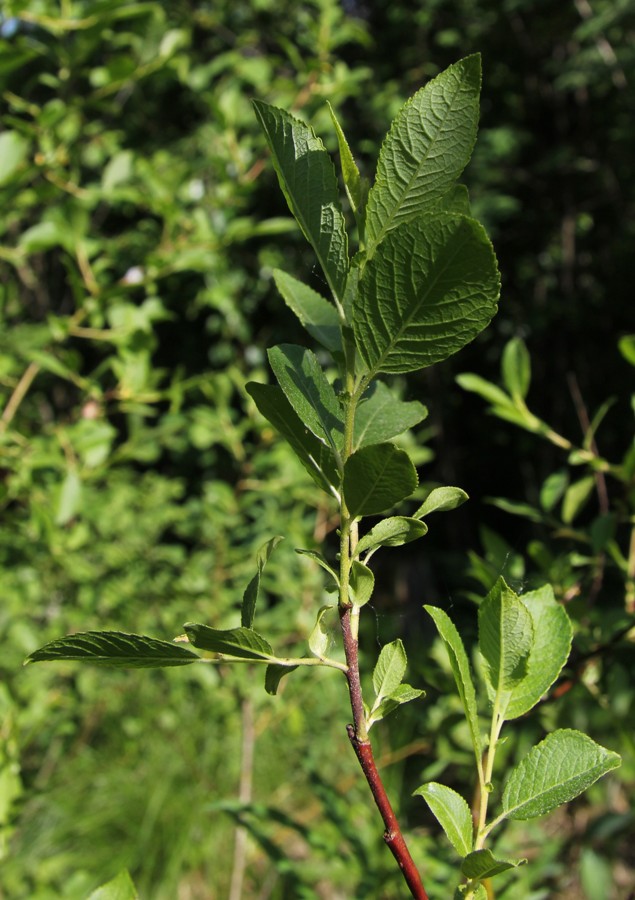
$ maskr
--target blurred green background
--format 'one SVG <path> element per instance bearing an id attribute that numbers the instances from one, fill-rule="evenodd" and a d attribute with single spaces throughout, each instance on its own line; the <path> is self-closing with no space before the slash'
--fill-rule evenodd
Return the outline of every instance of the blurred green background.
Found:
<path id="1" fill-rule="evenodd" d="M 128 865 L 143 898 L 155 900 L 400 898 L 405 894 L 346 738 L 346 692 L 337 672 L 298 673 L 284 682 L 279 698 L 264 694 L 261 670 L 197 667 L 157 672 L 114 672 L 69 665 L 20 667 L 26 654 L 68 631 L 110 627 L 172 638 L 187 619 L 232 627 L 260 545 L 276 533 L 286 537 L 266 571 L 259 625 L 283 647 L 301 654 L 325 590 L 318 570 L 292 548 L 333 545 L 334 513 L 244 393 L 245 380 L 267 380 L 266 346 L 305 338 L 272 287 L 271 268 L 281 267 L 323 291 L 325 284 L 284 204 L 249 102 L 256 96 L 309 120 L 331 150 L 337 149 L 325 101 L 336 109 L 363 172 L 372 175 L 382 136 L 404 100 L 452 61 L 473 51 L 483 53 L 484 81 L 480 138 L 466 177 L 475 210 L 493 236 L 504 278 L 500 314 L 482 338 L 450 362 L 395 382 L 406 398 L 424 401 L 432 414 L 410 448 L 424 481 L 461 485 L 473 498 L 462 510 L 435 519 L 424 542 L 380 558 L 377 589 L 362 634 L 363 662 L 369 672 L 383 643 L 402 636 L 411 662 L 407 680 L 429 693 L 376 728 L 377 755 L 431 897 L 450 896 L 456 861 L 413 788 L 431 777 L 471 791 L 470 751 L 447 667 L 420 608 L 424 602 L 443 606 L 473 636 L 477 601 L 501 572 L 519 590 L 551 580 L 575 623 L 573 661 L 556 696 L 518 723 L 505 749 L 512 762 L 551 727 L 577 727 L 624 756 L 623 768 L 547 820 L 508 826 L 497 849 L 532 861 L 498 889 L 498 897 L 621 900 L 635 896 L 632 642 L 628 631 L 635 602 L 633 387 L 633 249 L 635 238 L 635 5 L 632 0 L 436 0 L 405 4 L 387 0 L 212 0 L 208 3 L 5 0 L 0 17 L 0 233 L 0 637 L 0 897 L 10 900 L 80 899 Z M 482 400 L 459 389 L 454 377 L 469 370 L 496 382 L 503 347 L 513 335 L 525 339 L 534 363 L 530 408 L 576 446 L 597 447 L 613 470 L 572 459 L 565 449 L 488 415 Z"/>

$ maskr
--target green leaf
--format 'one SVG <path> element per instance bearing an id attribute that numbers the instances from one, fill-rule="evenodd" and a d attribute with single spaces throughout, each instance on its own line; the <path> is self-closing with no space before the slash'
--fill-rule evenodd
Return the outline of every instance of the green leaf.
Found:
<path id="1" fill-rule="evenodd" d="M 299 460 L 318 486 L 332 496 L 334 487 L 341 482 L 333 452 L 309 432 L 298 416 L 280 388 L 274 385 L 267 385 L 251 382 L 246 385 L 246 389 L 254 401 L 260 413 L 278 430 L 291 446 Z"/>
<path id="2" fill-rule="evenodd" d="M 340 204 L 337 180 L 333 164 L 321 140 L 317 138 L 312 128 L 282 110 L 254 100 L 255 110 L 271 150 L 280 185 L 290 209 L 307 239 L 313 247 L 334 296 L 342 301 L 348 269 L 348 242 L 343 215 Z"/>
<path id="3" fill-rule="evenodd" d="M 485 328 L 496 312 L 500 286 L 500 280 L 493 248 L 482 226 L 474 220 L 465 217 L 440 214 L 430 218 L 416 219 L 390 232 L 364 269 L 352 310 L 352 324 L 357 348 L 372 375 L 378 372 L 403 373 L 418 370 L 447 358 L 471 341 Z"/>
<path id="4" fill-rule="evenodd" d="M 519 516 L 540 524 L 544 518 L 540 511 L 526 503 L 510 500 L 506 498 L 487 498 L 488 503 L 510 514 Z"/>
<path id="5" fill-rule="evenodd" d="M 379 444 L 362 448 L 349 457 L 344 468 L 343 489 L 349 514 L 353 517 L 378 514 L 407 497 L 416 489 L 418 480 L 416 471 L 407 453 L 391 444 Z"/>
<path id="6" fill-rule="evenodd" d="M 493 383 L 488 381 L 477 375 L 472 373 L 463 373 L 455 377 L 456 381 L 462 389 L 477 394 L 492 405 L 502 407 L 510 407 L 515 410 L 514 404 L 511 398 L 503 390 Z"/>
<path id="7" fill-rule="evenodd" d="M 298 416 L 318 439 L 330 444 L 335 450 L 341 446 L 343 438 L 343 423 L 341 406 L 316 357 L 310 350 L 296 345 L 284 344 L 268 349 L 268 355 L 270 364 L 282 389 Z"/>
<path id="8" fill-rule="evenodd" d="M 266 667 L 265 678 L 265 691 L 274 697 L 277 693 L 280 682 L 283 677 L 300 667 L 296 665 L 290 666 L 285 666 L 278 664 L 271 664 Z"/>
<path id="9" fill-rule="evenodd" d="M 402 641 L 398 639 L 382 647 L 382 649 L 372 675 L 373 685 L 376 696 L 375 706 L 386 696 L 392 695 L 402 681 L 406 670 L 407 660 L 405 649 Z"/>
<path id="10" fill-rule="evenodd" d="M 473 879 L 482 879 L 491 878 L 498 874 L 526 863 L 526 859 L 516 860 L 508 860 L 496 859 L 490 850 L 484 849 L 471 852 L 466 856 L 461 865 L 461 872 L 467 877 Z"/>
<path id="11" fill-rule="evenodd" d="M 241 625 L 246 628 L 251 628 L 255 613 L 258 597 L 262 573 L 273 551 L 276 547 L 284 538 L 278 535 L 266 542 L 259 550 L 257 556 L 257 572 L 251 580 L 244 592 L 241 613 Z"/>
<path id="12" fill-rule="evenodd" d="M 531 363 L 528 351 L 523 341 L 519 338 L 513 338 L 506 345 L 503 352 L 501 364 L 501 371 L 503 382 L 510 395 L 514 398 L 524 399 L 528 392 L 531 379 Z"/>
<path id="13" fill-rule="evenodd" d="M 131 878 L 127 870 L 122 870 L 116 877 L 99 887 L 88 896 L 87 900 L 138 900 L 139 895 Z"/>
<path id="14" fill-rule="evenodd" d="M 479 608 L 478 620 L 479 636 L 479 650 L 484 662 L 484 674 L 491 699 L 498 698 L 502 705 L 500 711 L 504 714 L 504 705 L 509 698 L 509 692 L 526 677 L 529 656 L 533 645 L 533 624 L 530 614 L 519 598 L 500 577 Z"/>
<path id="15" fill-rule="evenodd" d="M 324 619 L 326 613 L 333 609 L 333 606 L 325 605 L 319 609 L 315 625 L 308 639 L 309 648 L 314 656 L 321 658 L 326 655 L 332 642 L 332 631 Z"/>
<path id="16" fill-rule="evenodd" d="M 375 580 L 373 572 L 365 565 L 357 560 L 354 560 L 352 564 L 349 579 L 349 594 L 350 602 L 355 606 L 360 607 L 366 604 L 371 598 L 374 588 Z"/>
<path id="17" fill-rule="evenodd" d="M 422 504 L 413 515 L 414 518 L 421 519 L 434 512 L 448 511 L 457 508 L 469 499 L 468 494 L 458 487 L 446 486 L 441 486 L 436 488 L 432 489 Z"/>
<path id="18" fill-rule="evenodd" d="M 15 131 L 8 130 L 0 134 L 0 187 L 10 182 L 16 172 L 26 159 L 28 148 L 28 144 L 26 140 L 22 135 Z"/>
<path id="19" fill-rule="evenodd" d="M 452 187 L 434 206 L 434 210 L 448 213 L 452 213 L 471 217 L 471 212 L 468 189 L 465 185 L 457 184 Z"/>
<path id="20" fill-rule="evenodd" d="M 476 756 L 480 758 L 482 754 L 475 689 L 471 674 L 468 658 L 461 638 L 455 626 L 447 614 L 442 609 L 427 605 L 423 606 L 435 623 L 438 632 L 445 645 L 458 692 L 464 709 Z"/>
<path id="21" fill-rule="evenodd" d="M 417 401 L 404 402 L 397 399 L 383 382 L 374 382 L 371 388 L 360 402 L 355 412 L 353 443 L 353 449 L 356 450 L 363 446 L 385 442 L 423 421 L 428 415 L 428 409 Z"/>
<path id="22" fill-rule="evenodd" d="M 113 631 L 98 632 L 98 631 L 73 634 L 48 643 L 27 657 L 26 663 L 42 661 L 81 661 L 103 666 L 122 668 L 156 668 L 186 665 L 200 660 L 199 656 L 188 649 L 176 643 L 155 639 L 147 636 Z"/>
<path id="23" fill-rule="evenodd" d="M 389 696 L 384 697 L 379 701 L 375 702 L 372 712 L 369 713 L 367 724 L 368 730 L 377 722 L 385 718 L 400 706 L 405 703 L 425 695 L 424 691 L 414 688 L 408 684 L 401 683 Z"/>
<path id="24" fill-rule="evenodd" d="M 418 788 L 413 794 L 422 796 L 443 829 L 450 842 L 459 855 L 463 857 L 471 852 L 473 844 L 473 823 L 469 806 L 463 797 L 451 788 L 435 782 L 430 782 Z"/>
<path id="25" fill-rule="evenodd" d="M 61 486 L 55 518 L 55 524 L 63 526 L 67 524 L 77 513 L 81 507 L 82 493 L 82 482 L 76 470 L 70 469 L 67 473 Z"/>
<path id="26" fill-rule="evenodd" d="M 600 746 L 586 735 L 571 729 L 562 729 L 549 734 L 542 742 L 530 750 L 528 754 L 510 773 L 503 794 L 502 803 L 504 816 L 516 820 L 524 820 L 543 815 L 578 796 L 605 774 L 621 764 L 619 755 Z"/>
<path id="27" fill-rule="evenodd" d="M 271 645 L 256 632 L 249 628 L 242 627 L 226 630 L 215 629 L 205 625 L 194 623 L 185 623 L 184 629 L 191 643 L 197 648 L 225 655 L 246 659 L 259 660 L 271 658 L 275 656 Z"/>
<path id="28" fill-rule="evenodd" d="M 595 478 L 591 475 L 572 483 L 565 492 L 561 511 L 562 519 L 565 524 L 571 524 L 588 500 L 595 486 Z"/>
<path id="29" fill-rule="evenodd" d="M 337 137 L 342 174 L 347 195 L 354 213 L 356 217 L 363 213 L 368 191 L 368 181 L 361 177 L 345 136 L 331 104 L 327 100 L 327 104 Z"/>
<path id="30" fill-rule="evenodd" d="M 551 585 L 546 585 L 539 589 L 520 596 L 520 600 L 531 616 L 533 627 L 533 642 L 527 664 L 526 676 L 512 690 L 505 714 L 507 720 L 517 718 L 531 709 L 549 689 L 559 675 L 569 656 L 573 633 L 571 623 L 565 610 L 556 600 Z"/>
<path id="31" fill-rule="evenodd" d="M 375 182 L 369 193 L 366 220 L 366 245 L 369 258 L 390 230 L 426 211 L 446 194 L 468 163 L 475 141 L 478 123 L 481 76 L 480 56 L 474 55 L 457 62 L 430 82 L 409 100 L 395 118 L 380 151 Z"/>
<path id="32" fill-rule="evenodd" d="M 339 588 L 339 576 L 335 571 L 328 563 L 322 554 L 316 551 L 296 548 L 295 552 L 301 555 L 311 558 L 329 574 L 333 580 L 335 589 Z"/>
<path id="33" fill-rule="evenodd" d="M 274 280 L 281 295 L 287 304 L 311 336 L 332 352 L 341 352 L 342 348 L 341 330 L 339 316 L 335 307 L 313 289 L 279 269 L 274 269 L 273 274 Z"/>
<path id="34" fill-rule="evenodd" d="M 488 892 L 482 883 L 479 883 L 475 886 L 470 884 L 469 888 L 471 891 L 470 896 L 470 900 L 489 900 Z M 457 886 L 452 900 L 464 900 L 467 892 L 468 884 Z"/>
<path id="35" fill-rule="evenodd" d="M 382 520 L 370 529 L 359 541 L 356 548 L 357 555 L 367 552 L 373 552 L 381 546 L 393 547 L 402 545 L 424 536 L 428 530 L 427 526 L 416 518 L 400 517 L 390 517 Z"/>
<path id="36" fill-rule="evenodd" d="M 562 470 L 553 473 L 547 477 L 542 486 L 540 492 L 540 503 L 543 510 L 550 512 L 562 497 L 569 483 L 569 478 L 567 470 Z"/>
<path id="37" fill-rule="evenodd" d="M 618 347 L 621 354 L 631 365 L 635 366 L 635 334 L 631 334 L 622 337 L 618 342 Z"/>

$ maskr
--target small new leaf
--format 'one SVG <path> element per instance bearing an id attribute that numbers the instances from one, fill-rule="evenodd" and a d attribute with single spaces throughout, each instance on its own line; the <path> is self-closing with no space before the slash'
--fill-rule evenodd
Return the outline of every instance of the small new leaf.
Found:
<path id="1" fill-rule="evenodd" d="M 471 852 L 473 844 L 473 825 L 472 816 L 468 805 L 464 798 L 455 791 L 444 785 L 433 782 L 421 786 L 413 793 L 423 797 L 432 812 L 439 822 L 450 842 L 460 856 L 464 857 Z"/>
<path id="2" fill-rule="evenodd" d="M 332 639 L 331 631 L 325 620 L 325 614 L 334 608 L 329 605 L 324 605 L 319 609 L 315 625 L 309 637 L 308 642 L 311 653 L 318 658 L 322 658 L 327 655 Z"/>
<path id="3" fill-rule="evenodd" d="M 511 771 L 505 787 L 502 800 L 503 814 L 499 818 L 506 817 L 517 820 L 524 820 L 543 815 L 578 796 L 605 774 L 622 763 L 619 755 L 600 746 L 589 737 L 574 729 L 561 729 L 550 734 L 539 744 L 530 750 L 526 757 Z"/>
<path id="4" fill-rule="evenodd" d="M 355 559 L 352 564 L 349 579 L 349 594 L 350 602 L 355 606 L 360 607 L 368 603 L 372 595 L 375 582 L 374 575 L 370 568 Z"/>
<path id="5" fill-rule="evenodd" d="M 421 519 L 433 512 L 449 511 L 458 507 L 469 499 L 468 494 L 458 487 L 446 486 L 443 486 L 432 489 L 422 504 L 413 515 L 414 518 Z"/>
<path id="6" fill-rule="evenodd" d="M 471 852 L 466 856 L 461 865 L 461 872 L 467 877 L 473 879 L 482 879 L 491 878 L 496 875 L 513 868 L 515 868 L 526 863 L 527 859 L 515 860 L 508 860 L 496 859 L 490 850 L 484 849 Z"/>
<path id="7" fill-rule="evenodd" d="M 515 594 L 500 577 L 479 608 L 478 624 L 479 628 L 479 649 L 484 661 L 484 672 L 491 697 L 501 697 L 522 682 L 527 673 L 528 660 L 533 644 L 533 623 L 529 612 L 516 594 Z"/>
<path id="8" fill-rule="evenodd" d="M 397 516 L 383 519 L 367 532 L 359 541 L 356 548 L 356 554 L 371 553 L 382 546 L 393 547 L 400 546 L 424 536 L 428 530 L 426 524 L 415 518 Z"/>
<path id="9" fill-rule="evenodd" d="M 259 593 L 260 584 L 262 573 L 274 549 L 284 538 L 281 536 L 275 536 L 264 544 L 257 553 L 257 572 L 251 580 L 244 592 L 241 613 L 241 625 L 246 628 L 251 628 L 252 626 Z"/>
<path id="10" fill-rule="evenodd" d="M 400 706 L 405 703 L 425 695 L 424 691 L 414 688 L 408 684 L 402 683 L 388 696 L 384 697 L 381 701 L 375 703 L 372 710 L 367 712 L 367 725 L 368 731 L 376 722 L 385 718 Z"/>
<path id="11" fill-rule="evenodd" d="M 327 101 L 329 111 L 337 136 L 342 174 L 347 195 L 356 218 L 363 217 L 364 208 L 368 191 L 368 182 L 361 177 L 348 143 L 331 104 Z"/>
<path id="12" fill-rule="evenodd" d="M 28 656 L 25 663 L 44 661 L 78 661 L 116 668 L 159 668 L 186 665 L 200 660 L 199 656 L 188 649 L 178 644 L 141 635 L 113 631 L 111 632 L 92 632 L 78 633 L 48 643 Z"/>
<path id="13" fill-rule="evenodd" d="M 530 357 L 525 344 L 520 338 L 514 338 L 505 345 L 501 362 L 501 372 L 504 385 L 511 396 L 516 399 L 524 400 L 529 390 L 531 379 L 531 364 Z"/>
<path id="14" fill-rule="evenodd" d="M 402 681 L 406 670 L 407 660 L 405 649 L 402 641 L 397 639 L 382 648 L 372 676 L 376 700 L 375 707 L 383 697 L 393 694 Z"/>

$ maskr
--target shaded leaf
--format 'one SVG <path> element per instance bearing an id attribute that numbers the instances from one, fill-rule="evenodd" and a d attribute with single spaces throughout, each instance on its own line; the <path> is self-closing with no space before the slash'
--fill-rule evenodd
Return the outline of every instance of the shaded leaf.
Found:
<path id="1" fill-rule="evenodd" d="M 526 859 L 516 860 L 510 860 L 496 859 L 491 851 L 486 849 L 471 852 L 466 856 L 461 865 L 461 871 L 466 877 L 474 879 L 481 879 L 490 878 L 498 874 L 526 863 Z"/>
<path id="2" fill-rule="evenodd" d="M 259 591 L 262 573 L 274 549 L 284 538 L 278 535 L 266 542 L 259 550 L 257 556 L 257 572 L 249 583 L 243 595 L 243 599 L 241 611 L 241 625 L 246 628 L 251 628 L 253 622 Z"/>
<path id="3" fill-rule="evenodd" d="M 465 217 L 439 214 L 430 218 L 416 219 L 390 232 L 365 267 L 353 305 L 352 324 L 357 348 L 372 375 L 378 372 L 403 373 L 418 370 L 447 358 L 471 341 L 485 328 L 496 312 L 500 286 L 500 280 L 493 248 L 482 226 L 474 220 Z"/>
<path id="4" fill-rule="evenodd" d="M 309 648 L 314 656 L 321 658 L 326 655 L 332 641 L 332 633 L 330 628 L 325 621 L 325 614 L 334 608 L 329 605 L 324 605 L 319 609 L 316 621 L 308 640 Z"/>
<path id="5" fill-rule="evenodd" d="M 432 812 L 442 827 L 450 842 L 459 855 L 463 857 L 471 852 L 473 844 L 473 823 L 470 809 L 464 798 L 451 788 L 435 782 L 430 782 L 418 788 L 414 793 L 423 797 Z"/>
<path id="6" fill-rule="evenodd" d="M 476 374 L 470 373 L 463 373 L 456 376 L 456 381 L 462 389 L 477 394 L 491 404 L 502 408 L 509 407 L 513 410 L 515 409 L 514 403 L 509 395 L 495 384 L 484 379 Z"/>
<path id="7" fill-rule="evenodd" d="M 184 629 L 191 643 L 197 648 L 221 654 L 247 659 L 260 660 L 275 657 L 271 645 L 256 632 L 249 628 L 242 627 L 228 630 L 215 629 L 205 625 L 194 623 L 185 623 Z"/>
<path id="8" fill-rule="evenodd" d="M 586 476 L 571 484 L 567 489 L 564 496 L 561 513 L 564 524 L 571 524 L 588 500 L 592 493 L 595 486 L 595 479 L 593 475 Z"/>
<path id="9" fill-rule="evenodd" d="M 141 635 L 112 631 L 99 632 L 95 631 L 74 634 L 48 643 L 27 657 L 26 663 L 41 661 L 78 661 L 116 668 L 156 668 L 186 665 L 200 660 L 199 656 L 188 649 L 178 644 Z"/>
<path id="10" fill-rule="evenodd" d="M 369 193 L 366 220 L 366 243 L 369 257 L 391 229 L 427 210 L 445 195 L 466 166 L 475 142 L 478 122 L 481 75 L 480 57 L 474 54 L 452 65 L 410 98 L 395 118 L 381 148 L 375 182 Z"/>
<path id="11" fill-rule="evenodd" d="M 299 667 L 297 665 L 291 666 L 285 666 L 278 664 L 271 664 L 266 667 L 265 678 L 265 689 L 268 694 L 276 696 L 281 679 Z"/>
<path id="12" fill-rule="evenodd" d="M 339 576 L 335 571 L 328 563 L 322 554 L 317 551 L 301 549 L 296 548 L 295 552 L 301 555 L 311 558 L 330 575 L 333 580 L 335 589 L 339 588 Z"/>
<path id="13" fill-rule="evenodd" d="M 502 804 L 505 817 L 517 820 L 524 820 L 543 815 L 578 796 L 605 774 L 621 764 L 619 755 L 600 746 L 586 735 L 571 729 L 561 729 L 550 734 L 539 744 L 530 750 L 528 754 L 510 773 L 503 793 Z"/>
<path id="14" fill-rule="evenodd" d="M 339 316 L 335 307 L 313 289 L 279 269 L 274 269 L 273 274 L 274 280 L 281 295 L 287 304 L 311 336 L 332 352 L 341 352 L 342 348 L 341 330 Z"/>
<path id="15" fill-rule="evenodd" d="M 418 479 L 416 471 L 407 453 L 391 444 L 379 444 L 361 448 L 349 457 L 344 468 L 343 489 L 349 514 L 353 517 L 378 514 L 407 497 L 416 489 Z"/>
<path id="16" fill-rule="evenodd" d="M 531 380 L 531 363 L 528 351 L 523 341 L 519 338 L 514 338 L 505 345 L 501 362 L 501 372 L 504 385 L 511 397 L 524 399 L 528 392 Z"/>
<path id="17" fill-rule="evenodd" d="M 349 594 L 350 602 L 355 606 L 361 607 L 369 601 L 373 592 L 375 581 L 374 575 L 371 569 L 357 560 L 353 560 L 349 577 Z"/>
<path id="18" fill-rule="evenodd" d="M 18 132 L 11 130 L 5 130 L 0 135 L 0 186 L 3 186 L 9 182 L 26 159 L 28 148 L 28 143 L 24 137 Z"/>
<path id="19" fill-rule="evenodd" d="M 312 128 L 284 111 L 255 99 L 254 107 L 270 148 L 279 182 L 290 209 L 307 239 L 313 247 L 332 291 L 339 300 L 343 298 L 348 268 L 348 243 L 334 166 L 321 140 L 317 138 Z"/>
<path id="20" fill-rule="evenodd" d="M 247 391 L 253 399 L 259 411 L 282 435 L 287 441 L 304 467 L 314 480 L 326 493 L 333 494 L 332 487 L 340 484 L 340 478 L 332 451 L 327 447 L 310 432 L 297 415 L 281 389 L 274 385 L 267 385 L 251 382 L 246 385 Z"/>
<path id="21" fill-rule="evenodd" d="M 454 678 L 461 701 L 465 711 L 475 753 L 480 759 L 481 753 L 481 739 L 479 725 L 475 690 L 468 659 L 462 640 L 455 626 L 447 614 L 442 609 L 427 605 L 423 606 L 435 623 L 438 632 L 445 645 Z"/>
<path id="22" fill-rule="evenodd" d="M 318 439 L 330 444 L 335 450 L 342 445 L 343 432 L 342 408 L 315 355 L 308 349 L 296 345 L 284 344 L 268 349 L 268 355 L 270 364 L 283 391 L 300 419 Z"/>
<path id="23" fill-rule="evenodd" d="M 355 412 L 353 443 L 354 450 L 367 445 L 382 443 L 402 433 L 425 419 L 428 414 L 427 408 L 417 401 L 403 402 L 396 398 L 387 386 L 380 382 L 375 382 L 369 392 L 360 402 Z"/>

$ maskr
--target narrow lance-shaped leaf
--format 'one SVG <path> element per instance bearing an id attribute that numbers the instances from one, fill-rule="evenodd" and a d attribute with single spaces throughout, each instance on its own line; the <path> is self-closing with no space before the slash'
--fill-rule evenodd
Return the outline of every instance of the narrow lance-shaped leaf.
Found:
<path id="1" fill-rule="evenodd" d="M 268 142 L 280 184 L 290 209 L 307 239 L 312 245 L 335 297 L 341 302 L 344 292 L 348 267 L 348 243 L 344 219 L 340 204 L 337 180 L 333 164 L 321 140 L 317 138 L 312 128 L 284 111 L 259 101 L 254 101 L 255 110 Z"/>
<path id="2" fill-rule="evenodd" d="M 287 441 L 304 467 L 319 487 L 331 496 L 339 484 L 340 478 L 332 450 L 319 440 L 311 433 L 297 415 L 279 386 L 251 382 L 246 385 L 246 389 L 253 399 L 259 411 L 280 433 Z"/>
<path id="3" fill-rule="evenodd" d="M 365 267 L 360 281 L 358 294 L 353 303 L 352 324 L 357 348 L 372 375 L 380 372 L 403 373 L 417 370 L 446 359 L 475 338 L 488 324 L 496 312 L 500 286 L 500 280 L 493 248 L 482 226 L 474 220 L 460 216 L 439 214 L 430 218 L 416 219 L 390 232 Z"/>
<path id="4" fill-rule="evenodd" d="M 278 269 L 274 269 L 273 276 L 277 287 L 282 297 L 312 337 L 332 352 L 341 352 L 342 348 L 340 321 L 336 308 L 323 297 L 311 288 L 288 274 Z"/>
<path id="5" fill-rule="evenodd" d="M 271 348 L 268 352 L 269 361 L 279 383 L 287 398 L 299 417 L 317 438 L 330 445 L 336 450 L 341 446 L 343 437 L 343 423 L 341 406 L 316 357 L 310 350 L 296 345 L 284 344 Z"/>
<path id="6" fill-rule="evenodd" d="M 348 143 L 331 104 L 327 101 L 329 111 L 337 136 L 343 180 L 348 197 L 355 215 L 358 219 L 363 216 L 368 188 L 368 181 L 361 177 Z"/>
<path id="7" fill-rule="evenodd" d="M 475 142 L 478 122 L 481 75 L 480 56 L 474 55 L 457 62 L 430 82 L 407 102 L 395 119 L 381 149 L 375 181 L 368 198 L 366 222 L 366 244 L 369 257 L 390 230 L 430 208 L 447 193 L 468 163 Z"/>
<path id="8" fill-rule="evenodd" d="M 562 729 L 549 734 L 541 743 L 534 747 L 509 775 L 502 797 L 503 814 L 499 818 L 524 820 L 543 815 L 578 796 L 606 773 L 622 764 L 619 755 L 600 746 L 586 735 L 571 729 Z"/>
<path id="9" fill-rule="evenodd" d="M 426 605 L 424 608 L 432 618 L 445 645 L 454 678 L 460 698 L 464 708 L 475 754 L 480 763 L 482 751 L 475 689 L 471 674 L 469 663 L 462 640 L 455 626 L 447 614 L 441 609 Z"/>
<path id="10" fill-rule="evenodd" d="M 145 636 L 114 631 L 110 631 L 78 633 L 50 642 L 28 656 L 25 663 L 41 661 L 77 661 L 117 668 L 159 668 L 185 665 L 200 661 L 200 657 L 188 649 L 178 644 Z"/>
<path id="11" fill-rule="evenodd" d="M 262 573 L 273 551 L 276 547 L 284 538 L 281 536 L 275 536 L 264 544 L 257 553 L 257 572 L 251 580 L 244 592 L 241 613 L 241 625 L 246 628 L 251 628 L 252 626 L 259 593 L 260 584 Z"/>
<path id="12" fill-rule="evenodd" d="M 362 448 L 351 455 L 344 466 L 343 488 L 349 513 L 353 517 L 378 514 L 407 497 L 416 489 L 418 478 L 416 471 L 407 453 L 391 444 L 379 444 Z"/>
<path id="13" fill-rule="evenodd" d="M 423 797 L 432 812 L 441 825 L 446 835 L 454 848 L 462 858 L 472 851 L 473 841 L 473 823 L 471 813 L 468 805 L 464 798 L 451 788 L 435 782 L 431 782 L 421 786 L 413 793 Z"/>
<path id="14" fill-rule="evenodd" d="M 373 724 L 385 718 L 394 711 L 404 704 L 425 695 L 423 690 L 413 688 L 410 684 L 401 683 L 387 696 L 383 697 L 373 705 L 372 711 L 368 713 L 367 727 L 369 731 Z"/>
<path id="15" fill-rule="evenodd" d="M 385 442 L 418 424 L 427 417 L 428 411 L 426 407 L 417 401 L 404 402 L 397 399 L 387 386 L 379 382 L 374 382 L 366 397 L 362 398 L 355 412 L 353 440 L 353 450 L 358 449 L 363 446 Z"/>
<path id="16" fill-rule="evenodd" d="M 523 341 L 519 338 L 514 338 L 507 343 L 504 349 L 501 362 L 501 371 L 504 385 L 511 396 L 523 400 L 528 392 L 531 379 L 531 363 L 528 351 Z"/>
<path id="17" fill-rule="evenodd" d="M 191 643 L 196 647 L 200 649 L 242 659 L 257 660 L 275 659 L 275 655 L 271 646 L 261 635 L 249 628 L 242 627 L 228 630 L 215 629 L 202 624 L 192 623 L 186 623 L 184 629 Z"/>
<path id="18" fill-rule="evenodd" d="M 401 683 L 406 670 L 407 659 L 403 643 L 399 638 L 383 647 L 381 651 L 373 673 L 373 686 L 376 696 L 376 704 L 385 696 L 390 695 Z"/>

